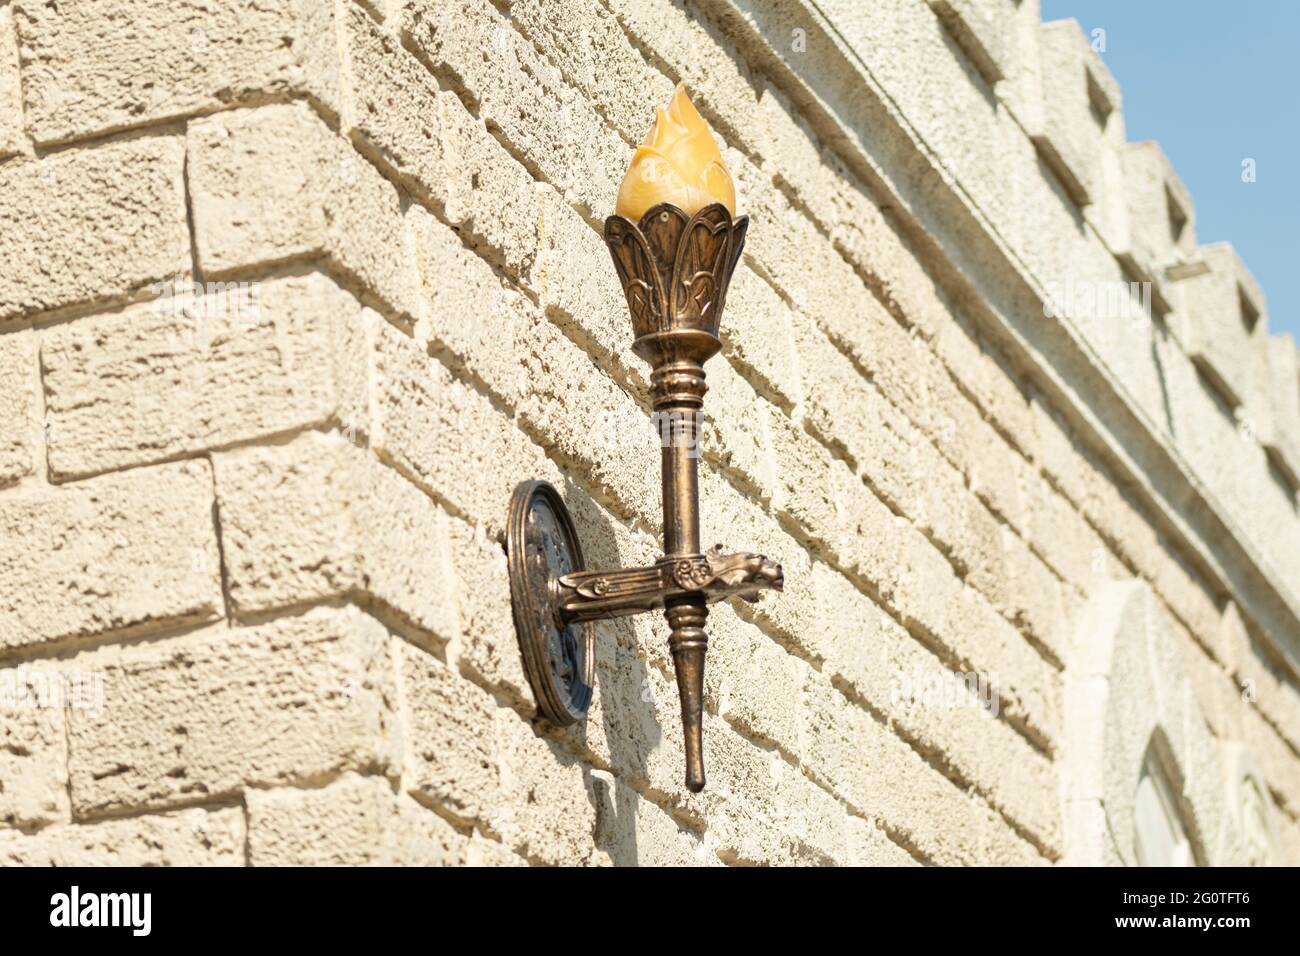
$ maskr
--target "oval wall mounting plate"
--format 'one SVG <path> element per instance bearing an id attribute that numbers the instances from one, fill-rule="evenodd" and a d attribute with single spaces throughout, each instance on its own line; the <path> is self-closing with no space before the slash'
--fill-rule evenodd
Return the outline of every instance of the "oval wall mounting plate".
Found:
<path id="1" fill-rule="evenodd" d="M 594 622 L 564 622 L 559 612 L 556 582 L 561 576 L 585 570 L 581 547 L 570 514 L 555 488 L 545 481 L 522 481 L 511 497 L 507 525 L 507 555 L 514 623 L 527 677 L 542 716 L 562 727 L 585 720 L 592 697 L 594 682 Z"/>

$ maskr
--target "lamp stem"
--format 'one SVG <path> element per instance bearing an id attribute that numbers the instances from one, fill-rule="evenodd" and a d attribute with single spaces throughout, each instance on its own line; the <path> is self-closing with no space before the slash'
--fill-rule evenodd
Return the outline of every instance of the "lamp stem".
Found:
<path id="1" fill-rule="evenodd" d="M 686 765 L 686 787 L 693 792 L 699 793 L 705 786 L 702 739 L 704 680 L 704 665 L 708 641 L 704 626 L 708 613 L 705 598 L 697 594 L 682 599 L 664 610 L 670 629 L 669 644 L 673 657 L 681 707 Z"/>
<path id="2" fill-rule="evenodd" d="M 652 369 L 652 405 L 659 417 L 662 445 L 662 488 L 664 519 L 664 550 L 666 561 L 697 558 L 701 555 L 698 486 L 699 422 L 706 386 L 702 363 L 694 358 L 676 358 Z M 686 786 L 697 793 L 705 786 L 702 746 L 704 660 L 708 644 L 704 625 L 708 614 L 706 595 L 695 592 L 665 601 L 665 616 L 671 629 L 669 639 L 681 703 L 686 761 Z"/>

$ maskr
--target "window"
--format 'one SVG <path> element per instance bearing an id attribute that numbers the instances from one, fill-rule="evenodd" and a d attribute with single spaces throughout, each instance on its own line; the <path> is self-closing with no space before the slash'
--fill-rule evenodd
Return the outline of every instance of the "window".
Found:
<path id="1" fill-rule="evenodd" d="M 1145 761 L 1138 784 L 1134 810 L 1136 857 L 1139 866 L 1194 866 L 1190 843 L 1172 795 L 1173 791 L 1157 760 L 1150 752 Z"/>
<path id="2" fill-rule="evenodd" d="M 1257 781 L 1252 777 L 1248 777 L 1241 781 L 1241 792 L 1244 835 L 1248 866 L 1268 866 L 1276 863 L 1271 827 L 1269 821 L 1269 800 L 1263 793 Z"/>

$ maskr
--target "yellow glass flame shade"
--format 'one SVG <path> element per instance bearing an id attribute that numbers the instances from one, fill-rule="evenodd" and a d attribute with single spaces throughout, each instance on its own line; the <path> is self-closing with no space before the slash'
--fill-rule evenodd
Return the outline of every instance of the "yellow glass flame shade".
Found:
<path id="1" fill-rule="evenodd" d="M 707 123 L 694 107 L 682 84 L 678 84 L 667 109 L 657 107 L 655 121 L 642 144 L 636 150 L 618 193 L 615 212 L 636 222 L 653 206 L 660 203 L 672 203 L 690 215 L 715 202 L 723 204 L 731 215 L 735 216 L 735 192 L 731 175 L 723 163 L 719 148 Z"/>

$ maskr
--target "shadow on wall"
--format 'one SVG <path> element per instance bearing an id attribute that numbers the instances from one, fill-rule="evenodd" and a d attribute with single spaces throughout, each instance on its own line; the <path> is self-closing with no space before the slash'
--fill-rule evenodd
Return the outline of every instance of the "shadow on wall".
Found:
<path id="1" fill-rule="evenodd" d="M 661 717 L 675 717 L 675 693 L 656 711 L 656 703 L 674 689 L 667 677 L 647 667 L 632 617 L 596 622 L 595 655 L 596 689 L 586 723 L 559 732 L 579 752 L 606 754 L 617 777 L 584 767 L 584 784 L 595 815 L 593 842 L 617 866 L 634 866 L 646 862 L 638 843 L 638 817 L 644 801 L 624 780 L 651 780 L 651 755 L 661 750 Z M 633 566 L 650 562 L 656 556 L 622 554 L 613 521 L 582 488 L 567 478 L 561 494 L 572 515 L 588 568 Z M 673 756 L 664 747 L 664 759 Z M 563 761 L 573 758 L 557 754 Z M 653 616 L 642 615 L 647 623 Z"/>

